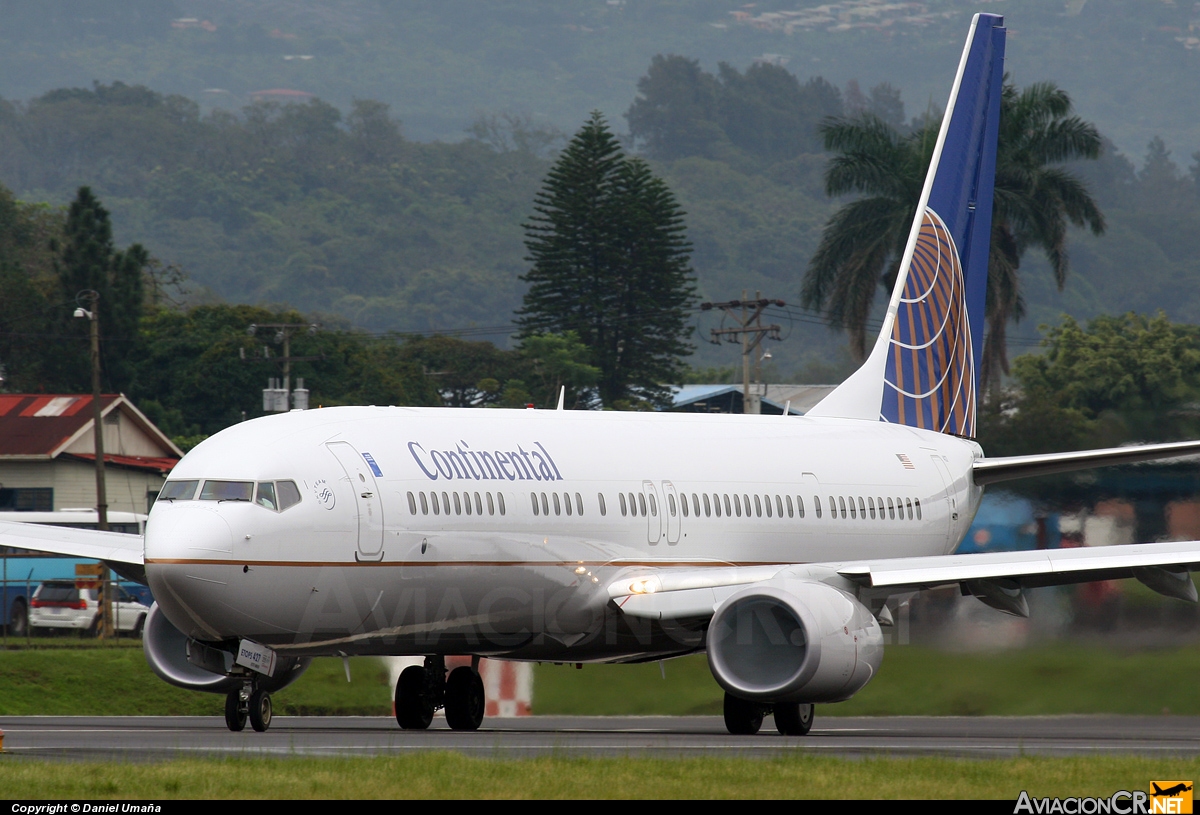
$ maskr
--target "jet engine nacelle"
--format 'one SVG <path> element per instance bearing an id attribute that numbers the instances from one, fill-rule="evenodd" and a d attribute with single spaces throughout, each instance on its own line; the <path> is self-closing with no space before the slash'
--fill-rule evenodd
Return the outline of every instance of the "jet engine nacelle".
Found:
<path id="1" fill-rule="evenodd" d="M 779 579 L 755 584 L 729 597 L 717 609 L 709 625 L 707 647 L 710 668 L 718 683 L 735 697 L 766 702 L 831 702 L 845 700 L 862 688 L 876 674 L 883 656 L 883 636 L 877 621 L 870 611 L 849 593 L 816 581 Z"/>
<path id="2" fill-rule="evenodd" d="M 188 638 L 169 621 L 155 602 L 147 615 L 143 629 L 143 649 L 147 662 L 156 675 L 168 683 L 185 689 L 225 694 L 241 689 L 248 676 L 234 676 L 208 671 L 188 660 Z M 281 657 L 276 660 L 276 666 L 272 677 L 253 673 L 258 687 L 269 692 L 274 692 L 290 684 L 300 677 L 311 662 L 309 658 Z"/>

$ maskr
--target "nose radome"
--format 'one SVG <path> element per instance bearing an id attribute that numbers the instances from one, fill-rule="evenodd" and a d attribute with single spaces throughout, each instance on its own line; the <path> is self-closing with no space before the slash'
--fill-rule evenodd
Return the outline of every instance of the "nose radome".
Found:
<path id="1" fill-rule="evenodd" d="M 193 504 L 162 507 L 167 511 L 158 514 L 147 524 L 145 546 L 147 559 L 189 556 L 201 556 L 205 553 L 232 554 L 232 533 L 228 524 L 214 509 Z"/>

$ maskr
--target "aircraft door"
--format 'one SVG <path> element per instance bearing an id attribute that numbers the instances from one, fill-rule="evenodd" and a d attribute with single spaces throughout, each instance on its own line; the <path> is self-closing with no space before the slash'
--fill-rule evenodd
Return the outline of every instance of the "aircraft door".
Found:
<path id="1" fill-rule="evenodd" d="M 666 506 L 662 508 L 665 514 L 667 533 L 667 541 L 669 545 L 675 545 L 680 541 L 682 511 L 679 505 L 680 499 L 674 486 L 671 482 L 665 480 L 662 484 Z"/>
<path id="2" fill-rule="evenodd" d="M 942 483 L 944 488 L 944 496 L 947 518 L 946 524 L 947 546 L 952 546 L 958 542 L 951 539 L 959 515 L 957 505 L 957 497 L 953 488 L 953 482 L 946 464 L 940 455 L 931 455 L 931 459 Z"/>
<path id="3" fill-rule="evenodd" d="M 329 442 L 326 446 L 338 461 L 346 475 L 347 483 L 356 503 L 358 531 L 358 546 L 355 558 L 360 561 L 373 561 L 383 559 L 384 521 L 382 503 L 376 479 L 377 467 L 371 459 L 368 465 L 368 459 L 347 442 Z"/>
<path id="4" fill-rule="evenodd" d="M 662 535 L 662 517 L 663 509 L 660 504 L 658 491 L 653 481 L 643 481 L 643 488 L 647 503 L 648 541 L 652 546 L 658 543 Z"/>

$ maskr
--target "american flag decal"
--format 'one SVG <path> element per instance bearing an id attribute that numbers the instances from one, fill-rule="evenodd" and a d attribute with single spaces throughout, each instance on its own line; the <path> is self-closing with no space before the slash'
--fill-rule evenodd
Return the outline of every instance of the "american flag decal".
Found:
<path id="1" fill-rule="evenodd" d="M 974 437 L 976 412 L 975 365 L 963 270 L 957 248 L 945 224 L 935 211 L 927 207 L 906 279 L 889 342 L 881 420 L 967 437 Z"/>
<path id="2" fill-rule="evenodd" d="M 905 469 L 915 469 L 915 466 L 910 459 L 906 454 L 895 454 L 900 461 Z"/>

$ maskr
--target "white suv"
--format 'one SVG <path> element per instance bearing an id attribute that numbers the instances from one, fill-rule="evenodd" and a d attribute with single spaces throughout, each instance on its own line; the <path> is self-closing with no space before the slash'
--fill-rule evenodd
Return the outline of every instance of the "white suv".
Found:
<path id="1" fill-rule="evenodd" d="M 28 616 L 28 624 L 33 628 L 87 630 L 93 630 L 97 627 L 100 613 L 99 592 L 94 588 L 78 588 L 73 581 L 47 581 L 39 585 L 32 596 Z M 140 636 L 149 608 L 135 599 L 121 587 L 113 586 L 117 596 L 112 604 L 113 623 L 116 631 Z"/>

